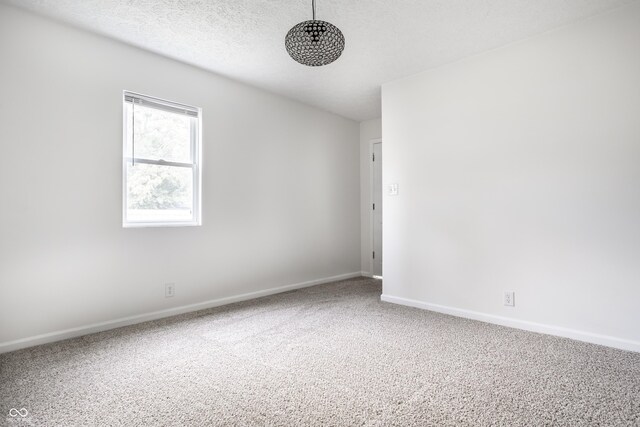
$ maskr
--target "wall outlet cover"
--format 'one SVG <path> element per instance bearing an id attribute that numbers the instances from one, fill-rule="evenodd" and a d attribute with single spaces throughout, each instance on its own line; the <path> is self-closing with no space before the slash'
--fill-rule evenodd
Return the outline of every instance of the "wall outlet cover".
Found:
<path id="1" fill-rule="evenodd" d="M 515 292 L 511 291 L 505 291 L 504 294 L 504 305 L 507 306 L 514 307 L 515 305 Z"/>
<path id="2" fill-rule="evenodd" d="M 175 294 L 175 284 L 173 283 L 169 283 L 165 284 L 165 296 L 166 298 L 173 297 Z"/>

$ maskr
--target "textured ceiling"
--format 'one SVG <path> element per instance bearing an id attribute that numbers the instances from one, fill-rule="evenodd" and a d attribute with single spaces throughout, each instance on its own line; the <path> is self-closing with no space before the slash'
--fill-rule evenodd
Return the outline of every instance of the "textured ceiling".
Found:
<path id="1" fill-rule="evenodd" d="M 336 24 L 346 36 L 346 47 L 342 57 L 330 65 L 318 68 L 305 67 L 290 59 L 284 48 L 284 36 L 294 24 L 311 18 L 311 0 L 1 0 L 123 41 L 301 101 L 356 120 L 380 117 L 380 88 L 381 84 L 543 32 L 636 0 L 317 0 L 317 18 Z"/>

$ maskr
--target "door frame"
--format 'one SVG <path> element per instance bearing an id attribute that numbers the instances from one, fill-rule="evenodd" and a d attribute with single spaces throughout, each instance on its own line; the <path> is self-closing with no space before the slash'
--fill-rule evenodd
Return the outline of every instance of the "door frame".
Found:
<path id="1" fill-rule="evenodd" d="M 369 243 L 372 254 L 374 250 L 374 213 L 372 207 L 374 196 L 374 168 L 373 161 L 369 161 L 369 202 L 368 206 L 369 216 Z M 382 143 L 382 138 L 376 138 L 369 140 L 369 159 L 372 159 L 374 151 L 374 144 Z M 372 277 L 382 278 L 380 276 L 375 276 L 374 274 L 373 257 L 369 259 L 369 270 Z M 384 183 L 381 189 L 383 196 L 384 194 Z"/>

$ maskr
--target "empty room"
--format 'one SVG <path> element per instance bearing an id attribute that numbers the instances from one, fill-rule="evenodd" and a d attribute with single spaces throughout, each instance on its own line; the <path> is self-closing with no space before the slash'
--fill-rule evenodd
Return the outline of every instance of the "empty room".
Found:
<path id="1" fill-rule="evenodd" d="M 0 426 L 640 426 L 640 0 L 0 0 Z"/>

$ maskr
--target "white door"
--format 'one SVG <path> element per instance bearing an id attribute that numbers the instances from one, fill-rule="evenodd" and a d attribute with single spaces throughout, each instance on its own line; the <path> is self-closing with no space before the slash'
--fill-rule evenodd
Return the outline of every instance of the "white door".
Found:
<path id="1" fill-rule="evenodd" d="M 382 276 L 382 143 L 378 142 L 373 144 L 372 161 L 373 178 L 372 187 L 372 216 L 373 222 L 372 226 L 373 240 L 373 251 L 372 255 L 373 259 L 373 276 Z"/>

